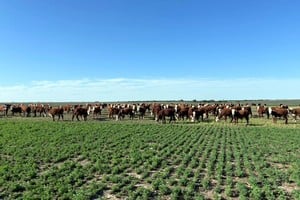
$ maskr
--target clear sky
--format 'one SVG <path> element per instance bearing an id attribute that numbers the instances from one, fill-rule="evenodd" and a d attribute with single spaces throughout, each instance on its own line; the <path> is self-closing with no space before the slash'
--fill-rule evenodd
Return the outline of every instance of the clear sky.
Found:
<path id="1" fill-rule="evenodd" d="M 10 0 L 0 2 L 0 66 L 1 70 L 0 87 L 0 102 L 9 101 L 107 101 L 140 100 L 247 99 L 300 99 L 300 1 L 295 0 L 125 0 Z"/>

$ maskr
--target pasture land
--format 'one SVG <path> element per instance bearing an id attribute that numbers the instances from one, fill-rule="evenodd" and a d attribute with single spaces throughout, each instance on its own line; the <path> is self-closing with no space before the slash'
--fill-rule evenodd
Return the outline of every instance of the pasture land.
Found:
<path id="1" fill-rule="evenodd" d="M 210 121 L 197 123 L 177 122 L 173 124 L 160 124 L 149 120 L 141 121 L 135 120 L 113 121 L 89 120 L 85 122 L 79 122 L 65 121 L 53 122 L 48 118 L 0 118 L 0 199 L 175 199 L 300 199 L 300 123 L 291 123 L 285 126 L 281 120 L 276 125 L 265 119 L 251 119 L 251 125 L 246 127 L 243 122 L 236 125 L 223 122 L 217 123 Z"/>

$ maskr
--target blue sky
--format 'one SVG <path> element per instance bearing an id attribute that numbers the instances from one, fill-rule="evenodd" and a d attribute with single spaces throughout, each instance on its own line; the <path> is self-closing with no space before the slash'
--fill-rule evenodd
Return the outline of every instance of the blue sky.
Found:
<path id="1" fill-rule="evenodd" d="M 300 99 L 299 87 L 300 83 L 300 28 L 299 1 L 285 0 L 226 0 L 144 0 L 96 0 L 92 1 L 74 0 L 28 0 L 24 1 L 12 0 L 0 2 L 0 65 L 1 69 L 0 88 L 0 101 L 105 101 L 139 100 L 220 99 Z"/>

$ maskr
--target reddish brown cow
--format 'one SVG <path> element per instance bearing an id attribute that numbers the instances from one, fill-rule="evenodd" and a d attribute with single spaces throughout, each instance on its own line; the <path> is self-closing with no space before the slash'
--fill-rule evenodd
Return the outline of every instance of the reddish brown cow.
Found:
<path id="1" fill-rule="evenodd" d="M 204 112 L 205 110 L 206 118 L 210 117 L 209 116 L 209 113 L 212 113 L 215 117 L 217 115 L 217 111 L 218 105 L 216 104 L 212 105 L 207 105 L 203 106 Z"/>
<path id="2" fill-rule="evenodd" d="M 289 111 L 292 115 L 294 118 L 295 123 L 297 119 L 297 116 L 300 116 L 300 108 L 292 108 L 290 109 L 289 110 Z"/>
<path id="3" fill-rule="evenodd" d="M 158 120 L 158 115 L 160 110 L 162 110 L 162 105 L 156 103 L 155 102 L 152 106 L 151 114 L 154 118 L 157 122 Z"/>
<path id="4" fill-rule="evenodd" d="M 49 112 L 48 110 L 48 114 L 51 118 L 52 116 L 53 121 L 55 121 L 55 116 L 58 116 L 58 120 L 59 120 L 61 119 L 62 121 L 64 116 L 63 115 L 64 111 L 62 107 L 56 107 L 54 108 L 50 108 Z"/>
<path id="5" fill-rule="evenodd" d="M 233 120 L 232 109 L 230 108 L 225 107 L 225 108 L 219 110 L 219 114 L 216 118 L 216 122 L 217 122 L 224 117 L 225 119 L 225 121 L 227 121 L 227 117 L 231 117 L 231 123 Z"/>
<path id="6" fill-rule="evenodd" d="M 5 105 L 0 105 L 0 112 L 3 112 L 3 116 L 7 116 L 8 112 L 9 108 L 10 110 L 11 104 L 3 104 Z"/>
<path id="7" fill-rule="evenodd" d="M 268 107 L 265 105 L 261 106 L 263 105 L 258 105 L 257 108 L 258 117 L 263 117 L 264 115 L 265 114 L 266 114 L 268 119 L 269 119 L 269 114 Z"/>
<path id="8" fill-rule="evenodd" d="M 46 114 L 46 109 L 44 105 L 42 104 L 34 104 L 36 105 L 31 105 L 31 110 L 33 114 L 34 117 L 38 116 L 37 115 L 38 112 L 40 117 L 43 115 L 45 118 Z"/>
<path id="9" fill-rule="evenodd" d="M 273 118 L 273 122 L 275 123 L 277 122 L 277 118 L 281 117 L 285 119 L 285 124 L 288 124 L 288 109 L 280 107 L 269 107 L 269 113 Z"/>
<path id="10" fill-rule="evenodd" d="M 245 118 L 246 120 L 246 125 L 250 124 L 249 123 L 249 116 L 250 114 L 248 109 L 245 109 L 244 107 L 240 110 L 238 110 L 232 109 L 232 113 L 233 117 L 235 123 L 238 123 L 238 119 L 242 119 Z"/>
<path id="11" fill-rule="evenodd" d="M 64 113 L 65 111 L 68 115 L 73 109 L 73 106 L 69 104 L 65 105 L 63 107 Z"/>

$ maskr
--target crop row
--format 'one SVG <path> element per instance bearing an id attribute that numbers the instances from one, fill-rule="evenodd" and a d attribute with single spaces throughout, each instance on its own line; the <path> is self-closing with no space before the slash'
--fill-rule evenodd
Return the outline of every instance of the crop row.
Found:
<path id="1" fill-rule="evenodd" d="M 220 199 L 224 198 L 255 199 L 296 199 L 300 197 L 300 165 L 299 161 L 300 151 L 299 129 L 272 126 L 256 127 L 233 126 L 226 124 L 198 124 L 194 126 L 187 124 L 163 125 L 159 124 L 127 123 L 108 122 L 102 123 L 93 122 L 81 123 L 68 122 L 64 123 L 54 123 L 46 121 L 19 120 L 14 121 L 8 119 L 0 121 L 0 199 L 22 199 L 26 198 L 61 199 L 91 199 L 112 197 L 117 198 L 140 199 Z"/>

